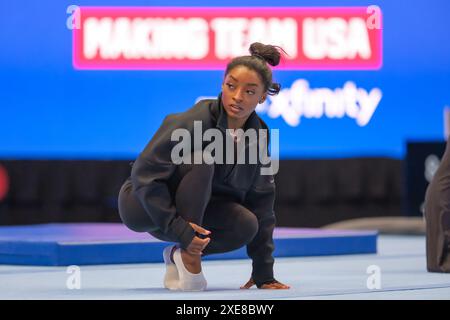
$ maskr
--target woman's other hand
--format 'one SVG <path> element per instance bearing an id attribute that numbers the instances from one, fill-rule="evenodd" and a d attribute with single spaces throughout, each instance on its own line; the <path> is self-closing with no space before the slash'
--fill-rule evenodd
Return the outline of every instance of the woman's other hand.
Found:
<path id="1" fill-rule="evenodd" d="M 273 282 L 265 284 L 264 284 L 258 289 L 290 289 L 290 286 L 286 285 L 281 283 L 276 280 L 273 281 Z M 245 285 L 240 287 L 240 289 L 249 289 L 253 286 L 256 285 L 251 277 L 250 279 Z"/>
<path id="2" fill-rule="evenodd" d="M 189 254 L 196 255 L 202 255 L 202 252 L 207 245 L 208 245 L 210 241 L 209 237 L 203 239 L 197 236 L 195 236 L 191 242 L 186 249 L 186 250 Z M 212 233 L 211 232 L 201 227 L 196 224 L 189 222 L 189 223 L 196 233 L 206 236 L 210 235 Z"/>

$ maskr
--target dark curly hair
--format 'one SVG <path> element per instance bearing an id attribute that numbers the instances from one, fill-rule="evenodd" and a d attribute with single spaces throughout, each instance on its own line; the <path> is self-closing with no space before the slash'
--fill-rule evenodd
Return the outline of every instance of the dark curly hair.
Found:
<path id="1" fill-rule="evenodd" d="M 236 57 L 231 60 L 226 67 L 225 78 L 231 70 L 238 66 L 244 66 L 256 72 L 260 76 L 264 86 L 265 92 L 270 95 L 277 95 L 281 89 L 281 84 L 272 82 L 272 71 L 268 64 L 272 66 L 277 66 L 280 61 L 281 55 L 280 51 L 286 54 L 286 52 L 280 47 L 271 45 L 267 45 L 257 42 L 251 44 L 249 49 L 250 55 Z"/>

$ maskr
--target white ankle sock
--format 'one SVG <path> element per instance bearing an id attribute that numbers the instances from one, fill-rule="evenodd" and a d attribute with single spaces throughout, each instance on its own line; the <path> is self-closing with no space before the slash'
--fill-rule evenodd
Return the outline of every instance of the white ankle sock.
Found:
<path id="1" fill-rule="evenodd" d="M 174 245 L 173 245 L 166 247 L 163 252 L 163 257 L 166 267 L 166 271 L 164 279 L 164 287 L 171 290 L 175 290 L 179 289 L 179 277 L 177 268 L 175 264 L 171 261 L 170 256 Z"/>
<path id="2" fill-rule="evenodd" d="M 195 274 L 192 273 L 187 270 L 182 260 L 181 253 L 181 249 L 179 248 L 175 250 L 173 258 L 178 270 L 179 278 L 179 289 L 186 291 L 201 291 L 205 290 L 207 286 L 207 282 L 202 272 Z"/>

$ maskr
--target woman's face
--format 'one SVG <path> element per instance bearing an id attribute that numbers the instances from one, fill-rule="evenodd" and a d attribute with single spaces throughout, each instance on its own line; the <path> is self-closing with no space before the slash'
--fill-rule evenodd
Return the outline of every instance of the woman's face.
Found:
<path id="1" fill-rule="evenodd" d="M 229 72 L 226 76 L 222 85 L 222 102 L 225 110 L 230 118 L 246 120 L 255 109 L 258 103 L 264 102 L 266 95 L 263 84 L 258 74 L 254 71 L 244 66 L 238 66 L 229 71 Z"/>

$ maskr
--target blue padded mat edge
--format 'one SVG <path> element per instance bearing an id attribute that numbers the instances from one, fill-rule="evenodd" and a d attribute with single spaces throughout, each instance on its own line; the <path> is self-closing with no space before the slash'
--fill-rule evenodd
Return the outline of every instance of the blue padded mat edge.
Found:
<path id="1" fill-rule="evenodd" d="M 27 226 L 14 226 L 0 227 L 0 264 L 55 266 L 109 264 L 136 263 L 163 262 L 162 255 L 162 249 L 169 244 L 156 239 L 145 233 L 136 233 L 129 230 L 121 224 L 100 223 L 84 224 L 50 224 Z M 377 253 L 377 231 L 358 231 L 282 228 L 276 228 L 274 233 L 275 257 L 289 257 Z M 248 258 L 245 246 L 235 251 L 207 256 L 202 259 L 206 260 L 243 259 Z"/>

